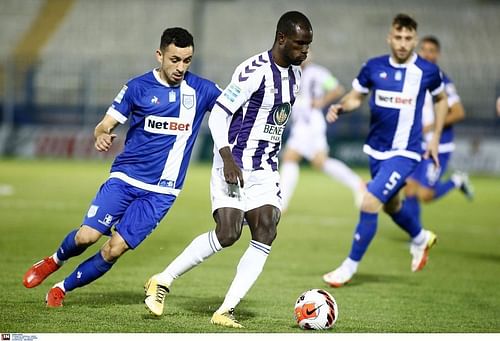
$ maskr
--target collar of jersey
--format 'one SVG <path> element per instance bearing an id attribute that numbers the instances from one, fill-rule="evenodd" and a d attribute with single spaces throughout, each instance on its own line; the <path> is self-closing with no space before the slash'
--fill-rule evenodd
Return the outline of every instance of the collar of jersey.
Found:
<path id="1" fill-rule="evenodd" d="M 165 86 L 170 88 L 174 88 L 179 86 L 181 85 L 173 86 L 172 86 L 165 81 L 161 79 L 159 73 L 156 68 L 152 70 L 154 76 L 157 81 L 161 84 Z"/>
<path id="2" fill-rule="evenodd" d="M 399 64 L 394 61 L 391 55 L 389 57 L 389 61 L 390 65 L 396 68 L 405 68 L 409 65 L 414 63 L 415 62 L 417 58 L 417 55 L 414 51 L 411 57 L 407 62 L 403 64 Z"/>

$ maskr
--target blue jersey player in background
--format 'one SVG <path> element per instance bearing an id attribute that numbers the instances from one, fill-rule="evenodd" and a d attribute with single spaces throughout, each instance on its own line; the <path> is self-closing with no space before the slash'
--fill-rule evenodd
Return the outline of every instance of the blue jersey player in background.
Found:
<path id="1" fill-rule="evenodd" d="M 36 287 L 70 258 L 81 254 L 91 245 L 98 241 L 102 235 L 112 235 L 98 252 L 76 267 L 73 273 L 52 287 L 47 295 L 46 302 L 48 307 L 61 307 L 67 292 L 89 284 L 109 271 L 118 258 L 130 249 L 135 249 L 155 228 L 172 206 L 183 185 L 193 146 L 205 113 L 211 110 L 221 92 L 214 83 L 187 72 L 193 58 L 194 44 L 192 35 L 183 28 L 169 28 L 163 32 L 159 49 L 155 52 L 160 67 L 128 81 L 116 97 L 102 120 L 95 128 L 95 148 L 102 152 L 108 151 L 116 135 L 112 133 L 114 128 L 128 120 L 129 126 L 123 152 L 117 156 L 112 165 L 109 179 L 102 185 L 93 201 L 80 227 L 70 232 L 64 239 L 56 252 L 33 265 L 24 276 L 23 283 L 27 288 Z"/>
<path id="2" fill-rule="evenodd" d="M 383 208 L 391 217 L 393 221 L 407 232 L 412 239 L 410 250 L 412 256 L 411 269 L 416 272 L 425 266 L 428 252 L 437 240 L 435 234 L 422 228 L 410 205 L 402 205 L 398 192 L 405 184 L 406 179 L 415 169 L 422 157 L 422 110 L 427 90 L 434 96 L 436 118 L 434 135 L 427 148 L 423 158 L 431 158 L 439 167 L 438 146 L 445 116 L 447 112 L 447 98 L 438 66 L 419 57 L 414 51 L 417 44 L 417 22 L 406 14 L 398 14 L 393 20 L 388 38 L 391 54 L 373 58 L 367 61 L 354 81 L 352 90 L 342 98 L 340 104 L 332 105 L 327 114 L 327 121 L 334 122 L 342 111 L 351 111 L 357 109 L 370 91 L 372 92 L 369 104 L 371 113 L 370 130 L 363 151 L 369 155 L 370 170 L 372 179 L 367 186 L 361 205 L 359 221 L 355 231 L 350 254 L 338 268 L 324 275 L 322 280 L 334 287 L 339 287 L 350 281 L 376 232 L 379 211 Z"/>
<path id="3" fill-rule="evenodd" d="M 465 111 L 452 80 L 445 74 L 443 74 L 443 80 L 447 94 L 449 110 L 446 116 L 439 146 L 439 159 L 440 167 L 436 167 L 431 159 L 422 160 L 415 171 L 408 179 L 405 188 L 406 201 L 411 205 L 414 205 L 416 214 L 420 220 L 420 206 L 419 202 L 431 202 L 440 198 L 451 192 L 454 189 L 459 189 L 469 200 L 473 200 L 473 189 L 467 174 L 456 170 L 449 179 L 442 181 L 442 178 L 447 169 L 448 163 L 455 148 L 454 139 L 453 125 L 463 120 L 465 116 Z M 435 36 L 426 36 L 420 40 L 419 51 L 419 55 L 423 58 L 437 65 L 440 54 L 440 42 Z M 428 143 L 431 139 L 433 134 L 432 129 L 434 125 L 434 115 L 432 99 L 429 93 L 427 93 L 423 109 L 423 121 L 424 144 Z"/>

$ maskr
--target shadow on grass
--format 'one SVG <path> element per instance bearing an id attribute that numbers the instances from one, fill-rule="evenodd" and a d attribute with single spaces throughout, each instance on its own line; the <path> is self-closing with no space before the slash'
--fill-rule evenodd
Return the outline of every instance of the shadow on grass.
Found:
<path id="1" fill-rule="evenodd" d="M 355 275 L 351 281 L 346 285 L 349 287 L 358 286 L 366 284 L 379 283 L 391 283 L 398 282 L 400 283 L 406 281 L 404 276 L 385 274 L 367 274 L 361 273 Z"/>
<path id="2" fill-rule="evenodd" d="M 496 263 L 500 263 L 500 254 L 496 254 L 481 252 L 472 251 L 450 250 L 446 250 L 447 253 L 454 254 L 464 257 L 468 259 L 473 259 L 482 261 L 486 261 Z"/>
<path id="3" fill-rule="evenodd" d="M 208 297 L 181 296 L 180 296 L 176 296 L 178 306 L 184 310 L 197 314 L 208 314 L 211 316 L 219 307 L 223 301 L 223 297 L 216 296 Z M 255 313 L 247 309 L 240 305 L 236 308 L 236 312 L 237 318 L 243 319 L 247 319 L 255 317 Z M 250 301 L 245 300 L 246 304 Z"/>
<path id="4" fill-rule="evenodd" d="M 92 292 L 81 292 L 81 293 L 77 291 L 69 293 L 65 301 L 71 300 L 71 305 L 84 305 L 90 307 L 97 307 L 113 305 L 132 305 L 141 304 L 144 299 L 144 293 L 140 290 L 126 291 L 122 291 Z"/>

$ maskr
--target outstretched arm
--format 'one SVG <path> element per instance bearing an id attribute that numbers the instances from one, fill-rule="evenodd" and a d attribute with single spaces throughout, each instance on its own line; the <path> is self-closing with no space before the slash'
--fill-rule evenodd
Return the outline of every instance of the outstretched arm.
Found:
<path id="1" fill-rule="evenodd" d="M 117 135 L 112 133 L 113 129 L 120 123 L 116 119 L 111 116 L 106 114 L 103 118 L 97 125 L 94 130 L 95 144 L 96 149 L 101 152 L 105 152 L 109 150 L 111 146 L 114 139 Z"/>
<path id="2" fill-rule="evenodd" d="M 335 104 L 331 105 L 327 113 L 326 118 L 327 122 L 331 123 L 335 122 L 340 114 L 344 112 L 348 112 L 356 109 L 360 107 L 366 95 L 357 91 L 353 89 L 348 93 L 341 99 L 339 104 Z"/>

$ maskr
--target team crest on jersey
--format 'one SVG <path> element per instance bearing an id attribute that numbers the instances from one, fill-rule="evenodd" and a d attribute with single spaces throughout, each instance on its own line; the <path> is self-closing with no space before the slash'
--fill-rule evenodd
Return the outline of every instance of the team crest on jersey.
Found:
<path id="1" fill-rule="evenodd" d="M 184 94 L 182 96 L 182 102 L 183 106 L 187 109 L 191 109 L 194 105 L 194 95 L 190 95 Z"/>
<path id="2" fill-rule="evenodd" d="M 273 117 L 275 124 L 281 126 L 286 124 L 290 115 L 291 107 L 290 103 L 286 102 L 276 107 L 273 114 Z"/>

